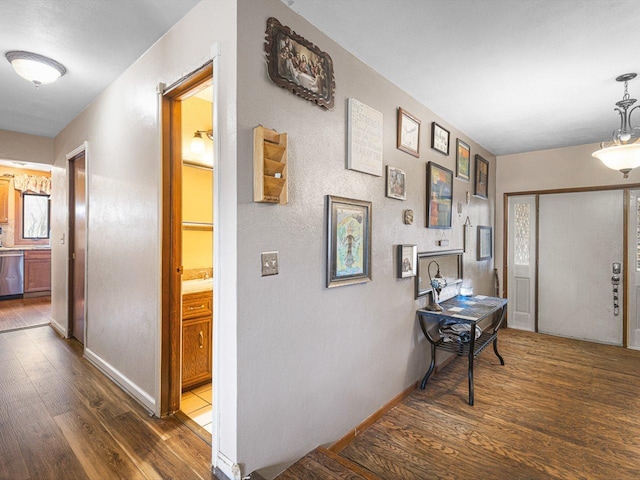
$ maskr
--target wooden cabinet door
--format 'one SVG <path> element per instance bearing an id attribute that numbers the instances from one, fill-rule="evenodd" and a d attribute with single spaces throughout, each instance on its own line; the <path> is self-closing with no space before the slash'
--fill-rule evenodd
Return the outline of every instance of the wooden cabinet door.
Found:
<path id="1" fill-rule="evenodd" d="M 45 292 L 51 290 L 51 254 L 50 250 L 34 251 L 26 250 L 24 256 L 24 293 Z"/>
<path id="2" fill-rule="evenodd" d="M 182 357 L 182 385 L 183 391 L 198 384 L 203 383 L 211 379 L 212 375 L 212 362 L 211 329 L 212 323 L 211 318 L 199 318 L 183 322 L 183 339 L 182 344 L 183 348 Z"/>
<path id="3" fill-rule="evenodd" d="M 5 179 L 0 179 L 0 223 L 8 223 L 9 219 L 8 218 L 9 207 L 8 203 L 9 197 L 9 188 L 10 182 Z"/>

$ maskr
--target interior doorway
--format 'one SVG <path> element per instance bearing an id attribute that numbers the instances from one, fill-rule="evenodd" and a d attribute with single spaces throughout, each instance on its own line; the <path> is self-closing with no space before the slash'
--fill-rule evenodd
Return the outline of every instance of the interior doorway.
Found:
<path id="1" fill-rule="evenodd" d="M 68 242 L 69 270 L 69 296 L 68 300 L 69 334 L 85 345 L 85 294 L 86 241 L 87 217 L 86 177 L 86 155 L 83 148 L 80 152 L 69 158 L 69 238 Z"/>
<path id="2" fill-rule="evenodd" d="M 163 276 L 161 403 L 161 414 L 169 414 L 183 410 L 186 414 L 196 413 L 191 417 L 210 435 L 213 416 L 211 379 L 213 371 L 213 210 L 213 64 L 208 64 L 165 90 L 162 100 L 163 142 Z"/>

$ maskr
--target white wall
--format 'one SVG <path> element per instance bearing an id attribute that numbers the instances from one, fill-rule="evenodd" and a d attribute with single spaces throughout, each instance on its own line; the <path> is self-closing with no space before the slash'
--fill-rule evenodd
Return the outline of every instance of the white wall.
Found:
<path id="1" fill-rule="evenodd" d="M 62 326 L 67 324 L 66 271 L 67 245 L 61 245 L 60 238 L 67 233 L 67 163 L 65 155 L 88 140 L 88 187 L 89 191 L 88 236 L 87 333 L 86 350 L 90 357 L 149 408 L 156 412 L 159 388 L 161 301 L 161 135 L 157 86 L 161 82 L 170 85 L 212 58 L 212 44 L 220 41 L 221 53 L 218 80 L 220 84 L 221 154 L 226 163 L 219 176 L 230 181 L 221 186 L 222 206 L 229 206 L 218 219 L 223 238 L 219 246 L 221 255 L 231 253 L 220 268 L 235 268 L 235 204 L 236 14 L 236 0 L 202 1 L 100 95 L 56 137 L 53 181 L 56 194 L 53 207 L 53 259 L 52 272 L 55 287 L 52 293 L 53 319 Z M 235 283 L 232 282 L 219 301 L 222 345 L 229 344 L 231 352 L 223 358 L 232 364 L 224 370 L 231 373 L 220 379 L 223 390 L 220 408 L 226 414 L 219 431 L 222 452 L 234 462 L 237 455 L 235 416 Z"/>
<path id="2" fill-rule="evenodd" d="M 586 187 L 640 184 L 640 168 L 632 172 L 626 181 L 620 172 L 612 170 L 604 166 L 601 161 L 590 155 L 600 148 L 598 143 L 502 156 L 497 157 L 496 195 L 496 268 L 498 268 L 502 287 L 504 286 L 503 270 L 505 261 L 503 257 L 504 241 L 504 194 L 559 189 Z"/>
<path id="3" fill-rule="evenodd" d="M 52 138 L 33 135 L 5 130 L 0 130 L 0 159 L 45 164 L 51 165 L 54 160 L 54 139 Z"/>
<path id="4" fill-rule="evenodd" d="M 395 245 L 416 243 L 421 251 L 462 248 L 462 225 L 468 213 L 474 226 L 470 240 L 472 247 L 464 256 L 465 275 L 474 280 L 475 292 L 493 294 L 493 261 L 476 262 L 475 226 L 493 224 L 495 157 L 333 42 L 278 0 L 255 1 L 241 0 L 239 4 L 238 99 L 238 285 L 238 359 L 239 445 L 246 472 L 259 468 L 267 477 L 319 445 L 333 443 L 426 373 L 430 351 L 416 322 L 415 312 L 426 300 L 414 301 L 414 279 L 396 279 Z M 275 85 L 267 76 L 264 48 L 266 21 L 271 15 L 330 54 L 334 66 L 336 85 L 335 109 L 328 111 Z M 372 283 L 329 289 L 325 288 L 326 258 L 326 194 L 373 201 Z M 426 161 L 432 161 L 455 171 L 455 141 L 459 136 L 471 145 L 472 155 L 478 153 L 491 162 L 490 201 L 473 198 L 460 218 L 454 211 L 452 230 L 425 229 Z M 404 202 L 384 197 L 384 179 L 345 169 L 346 143 L 346 101 L 352 96 L 384 114 L 384 163 L 406 170 L 408 178 L 408 200 Z M 253 203 L 252 129 L 259 124 L 289 134 L 289 202 L 286 206 Z M 422 120 L 420 159 L 396 149 L 396 115 L 400 106 Z M 430 148 L 430 130 L 432 120 L 451 130 L 451 155 L 443 156 Z M 260 277 L 260 251 L 280 251 L 280 274 L 272 277 Z M 454 180 L 454 200 L 464 200 L 466 190 L 473 192 L 471 183 Z M 414 209 L 416 222 L 411 227 L 402 223 L 403 209 Z M 436 242 L 443 237 L 451 240 L 448 247 L 438 247 Z"/>

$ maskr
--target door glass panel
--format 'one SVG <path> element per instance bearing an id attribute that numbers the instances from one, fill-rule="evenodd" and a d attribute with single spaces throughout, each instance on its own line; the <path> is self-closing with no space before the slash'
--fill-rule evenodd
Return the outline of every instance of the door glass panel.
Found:
<path id="1" fill-rule="evenodd" d="M 514 204 L 515 210 L 515 254 L 514 258 L 515 264 L 522 265 L 529 265 L 529 247 L 531 222 L 530 213 L 530 204 Z"/>

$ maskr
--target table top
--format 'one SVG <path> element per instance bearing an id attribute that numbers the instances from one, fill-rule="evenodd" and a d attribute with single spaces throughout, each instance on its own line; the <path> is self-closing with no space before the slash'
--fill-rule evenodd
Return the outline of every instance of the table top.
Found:
<path id="1" fill-rule="evenodd" d="M 492 297 L 482 295 L 468 296 L 463 296 L 459 295 L 439 303 L 443 310 L 442 312 L 431 311 L 424 309 L 420 309 L 416 312 L 422 316 L 432 316 L 438 319 L 453 319 L 460 320 L 461 323 L 468 323 L 475 324 L 497 311 L 506 305 L 508 300 L 504 298 Z"/>

